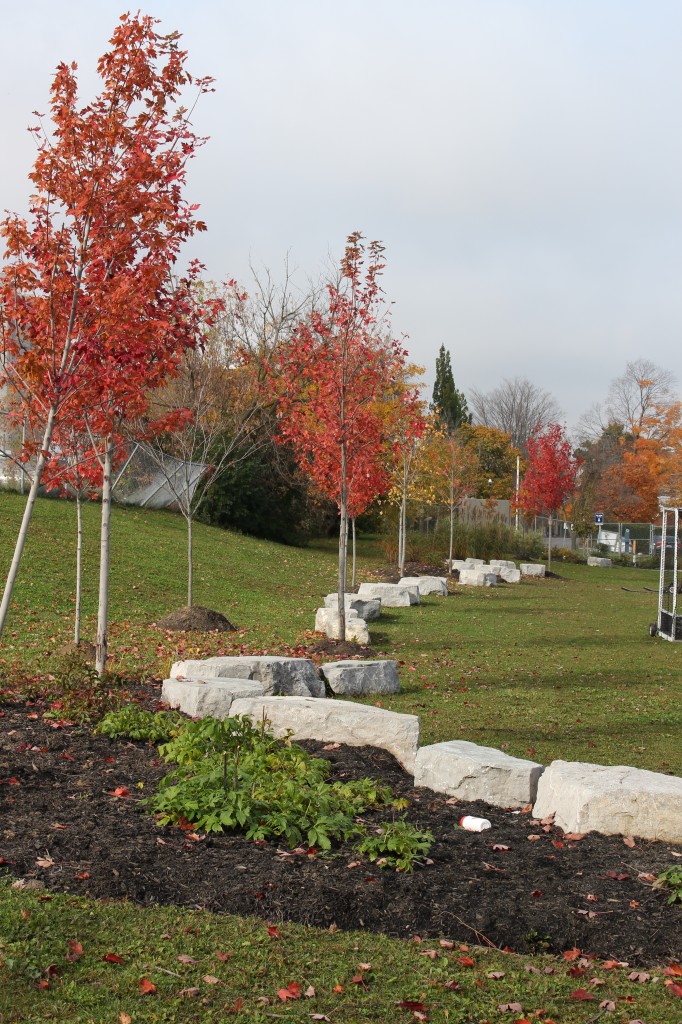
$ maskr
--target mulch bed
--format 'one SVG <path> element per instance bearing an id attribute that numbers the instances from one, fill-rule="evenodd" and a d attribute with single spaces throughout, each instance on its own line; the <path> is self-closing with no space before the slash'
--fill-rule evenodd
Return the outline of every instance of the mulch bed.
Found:
<path id="1" fill-rule="evenodd" d="M 639 841 L 630 849 L 621 838 L 590 834 L 572 841 L 554 826 L 533 821 L 529 813 L 514 813 L 480 804 L 455 803 L 428 790 L 414 790 L 411 778 L 388 753 L 375 749 L 303 743 L 309 750 L 332 761 L 335 778 L 378 777 L 410 801 L 409 818 L 435 835 L 429 862 L 409 876 L 359 860 L 349 845 L 328 857 L 314 856 L 269 844 L 254 844 L 237 835 L 199 836 L 156 824 L 139 803 L 167 770 L 153 747 L 94 736 L 88 728 L 53 724 L 44 719 L 40 708 L 9 702 L 0 705 L 0 868 L 30 885 L 102 898 L 127 898 L 142 905 L 171 904 L 318 926 L 368 930 L 400 937 L 445 937 L 524 952 L 558 952 L 575 947 L 592 955 L 646 965 L 680 956 L 682 910 L 667 904 L 665 892 L 651 888 L 651 878 L 676 861 L 671 844 Z M 482 833 L 469 833 L 454 827 L 464 813 L 488 817 L 493 827 Z M 152 685 L 137 695 L 140 702 L 153 707 L 160 690 Z"/>

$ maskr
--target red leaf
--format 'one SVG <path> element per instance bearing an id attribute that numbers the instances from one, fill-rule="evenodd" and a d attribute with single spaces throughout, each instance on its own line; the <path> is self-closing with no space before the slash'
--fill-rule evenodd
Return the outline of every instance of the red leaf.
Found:
<path id="1" fill-rule="evenodd" d="M 427 1005 L 420 1001 L 404 999 L 395 1004 L 401 1009 L 405 1009 L 414 1012 L 425 1012 L 427 1009 Z"/>
<path id="2" fill-rule="evenodd" d="M 578 958 L 581 954 L 581 950 L 574 946 L 571 950 L 565 951 L 563 953 L 563 957 L 566 961 L 571 962 Z"/>
<path id="3" fill-rule="evenodd" d="M 74 962 L 78 960 L 83 954 L 83 949 L 81 943 L 75 940 L 68 940 L 69 952 L 67 955 L 67 960 Z"/>
<path id="4" fill-rule="evenodd" d="M 281 935 L 277 926 L 271 925 L 267 927 L 268 934 L 271 939 L 281 939 Z"/>
<path id="5" fill-rule="evenodd" d="M 124 958 L 114 953 L 106 953 L 102 958 L 103 961 L 116 964 L 123 964 L 126 962 Z"/>
<path id="6" fill-rule="evenodd" d="M 678 997 L 682 997 L 682 984 L 680 984 L 666 980 L 665 983 L 670 993 Z"/>
<path id="7" fill-rule="evenodd" d="M 150 980 L 144 977 L 138 983 L 138 987 L 142 995 L 148 995 L 156 993 L 156 987 Z"/>
<path id="8" fill-rule="evenodd" d="M 584 1001 L 595 1001 L 596 997 L 585 989 L 581 988 L 580 989 L 574 990 L 571 994 L 571 998 L 575 1000 Z"/>
<path id="9" fill-rule="evenodd" d="M 472 968 L 475 966 L 475 961 L 471 958 L 466 956 L 462 956 L 457 959 L 458 964 L 463 967 Z"/>
<path id="10" fill-rule="evenodd" d="M 667 976 L 678 977 L 682 976 L 682 966 L 675 963 L 671 963 L 668 967 L 664 968 L 662 973 Z"/>
<path id="11" fill-rule="evenodd" d="M 294 982 L 290 982 L 287 987 L 278 990 L 277 994 L 280 999 L 284 1002 L 290 999 L 293 1000 L 301 999 L 302 986 L 299 984 Z"/>

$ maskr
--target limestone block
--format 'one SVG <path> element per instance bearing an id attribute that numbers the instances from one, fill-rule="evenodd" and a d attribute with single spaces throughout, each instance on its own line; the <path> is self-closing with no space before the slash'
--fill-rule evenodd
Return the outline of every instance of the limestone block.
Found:
<path id="1" fill-rule="evenodd" d="M 210 717 L 221 719 L 229 717 L 231 704 L 235 697 L 240 698 L 256 697 L 264 695 L 262 684 L 254 680 L 242 679 L 186 679 L 182 680 L 171 678 L 163 682 L 161 698 L 171 706 L 194 718 Z"/>
<path id="2" fill-rule="evenodd" d="M 335 693 L 350 695 L 366 693 L 381 693 L 388 694 L 400 692 L 397 664 L 394 660 L 343 660 L 321 665 L 321 672 Z"/>
<path id="3" fill-rule="evenodd" d="M 338 612 L 335 608 L 329 607 L 321 607 L 316 610 L 315 625 L 315 632 L 326 633 L 334 622 L 338 628 Z M 347 625 L 353 620 L 358 619 L 358 614 L 356 610 L 346 607 L 346 621 Z"/>
<path id="4" fill-rule="evenodd" d="M 399 586 L 417 586 L 420 597 L 433 594 L 440 596 L 448 596 L 447 582 L 444 577 L 426 576 L 419 577 L 403 577 L 399 582 Z"/>
<path id="5" fill-rule="evenodd" d="M 465 560 L 457 559 L 453 559 L 450 564 L 447 559 L 445 564 L 451 568 L 453 572 L 458 570 L 458 572 L 467 567 Z"/>
<path id="6" fill-rule="evenodd" d="M 534 818 L 543 818 L 554 812 L 557 826 L 569 832 L 584 833 L 594 830 L 606 834 L 623 834 L 654 840 L 682 843 L 682 778 L 624 766 L 609 767 L 594 764 L 556 760 L 548 766 L 539 782 L 537 798 L 533 811 Z"/>
<path id="7" fill-rule="evenodd" d="M 496 571 L 497 567 L 511 569 L 516 569 L 516 565 L 513 560 L 491 559 L 489 564 L 492 570 Z"/>
<path id="8" fill-rule="evenodd" d="M 494 806 L 505 807 L 519 807 L 534 802 L 539 778 L 544 770 L 541 764 L 510 756 L 499 750 L 465 741 L 447 741 L 419 748 L 415 763 L 415 786 L 422 786 L 469 801 L 482 800 Z"/>
<path id="9" fill-rule="evenodd" d="M 382 583 L 364 583 L 359 586 L 358 595 L 361 599 L 380 598 L 383 607 L 405 607 L 420 603 L 419 591 L 417 586 L 402 586 L 398 584 Z"/>
<path id="10" fill-rule="evenodd" d="M 338 742 L 356 746 L 368 745 L 388 750 L 401 762 L 407 771 L 412 772 L 419 742 L 419 717 L 338 699 L 264 697 L 233 700 L 230 715 L 246 715 L 258 723 L 265 714 L 276 736 L 283 735 L 291 729 L 294 740 L 314 739 L 326 742 Z"/>
<path id="11" fill-rule="evenodd" d="M 487 571 L 484 563 L 484 568 L 478 568 L 464 569 L 460 570 L 459 581 L 460 585 L 473 586 L 493 586 L 497 584 L 498 578 L 497 574 Z"/>
<path id="12" fill-rule="evenodd" d="M 519 583 L 521 579 L 521 573 L 519 569 L 502 566 L 498 567 L 490 567 L 496 572 L 500 579 L 507 583 Z"/>
<path id="13" fill-rule="evenodd" d="M 545 577 L 546 572 L 546 568 L 544 564 L 524 563 L 520 563 L 520 571 L 522 576 L 535 577 Z"/>
<path id="14" fill-rule="evenodd" d="M 370 643 L 369 631 L 365 620 L 359 618 L 356 611 L 346 607 L 345 639 L 365 645 Z M 339 639 L 341 634 L 339 620 L 338 611 L 331 608 L 318 608 L 316 613 L 315 632 L 324 632 L 330 639 Z"/>
<path id="15" fill-rule="evenodd" d="M 599 567 L 604 568 L 611 567 L 613 563 L 612 562 L 611 558 L 606 557 L 588 556 L 587 561 L 587 566 Z"/>
<path id="16" fill-rule="evenodd" d="M 380 617 L 381 613 L 381 601 L 379 598 L 367 599 L 362 599 L 354 594 L 345 594 L 345 605 L 356 611 L 359 618 L 363 619 L 367 622 L 374 621 Z M 338 595 L 334 593 L 326 595 L 324 599 L 325 607 L 333 609 L 337 609 L 338 605 Z"/>
<path id="17" fill-rule="evenodd" d="M 214 679 L 227 678 L 254 679 L 261 683 L 265 694 L 285 694 L 295 696 L 305 696 L 324 697 L 325 693 L 324 685 L 318 675 L 314 664 L 310 659 L 255 655 L 257 656 L 228 656 L 178 662 L 173 665 L 170 672 L 171 678 L 190 679 Z"/>
<path id="18" fill-rule="evenodd" d="M 485 565 L 486 563 L 485 559 L 471 558 L 467 557 L 464 561 L 464 568 L 468 569 L 480 567 Z"/>

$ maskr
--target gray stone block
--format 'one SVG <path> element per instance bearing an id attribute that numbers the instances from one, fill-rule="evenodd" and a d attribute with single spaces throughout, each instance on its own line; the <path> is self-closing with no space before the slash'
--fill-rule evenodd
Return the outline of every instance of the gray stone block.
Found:
<path id="1" fill-rule="evenodd" d="M 522 576 L 535 577 L 545 577 L 546 573 L 546 568 L 544 564 L 524 563 L 520 563 L 520 571 Z"/>
<path id="2" fill-rule="evenodd" d="M 406 607 L 420 603 L 419 591 L 417 586 L 402 586 L 398 584 L 382 583 L 364 583 L 359 586 L 358 595 L 361 599 L 380 598 L 383 607 Z"/>
<path id="3" fill-rule="evenodd" d="M 336 699 L 265 697 L 233 700 L 230 715 L 245 715 L 259 723 L 264 715 L 269 722 L 275 735 L 280 736 L 291 730 L 293 740 L 314 739 L 326 742 L 338 742 L 356 746 L 373 746 L 388 750 L 401 762 L 407 771 L 412 772 L 419 742 L 419 720 L 417 716 L 394 712 L 372 706 Z"/>
<path id="4" fill-rule="evenodd" d="M 495 586 L 498 581 L 498 577 L 496 573 L 489 572 L 484 563 L 483 567 L 466 569 L 460 570 L 459 581 L 460 585 L 481 587 L 488 586 Z"/>
<path id="5" fill-rule="evenodd" d="M 612 567 L 612 559 L 607 557 L 588 556 L 587 561 L 587 565 L 589 566 L 605 568 Z"/>
<path id="6" fill-rule="evenodd" d="M 160 697 L 172 707 L 194 718 L 213 717 L 221 720 L 229 717 L 232 701 L 236 698 L 258 697 L 263 695 L 263 687 L 258 681 L 243 679 L 210 679 L 206 680 L 169 678 L 164 680 Z"/>
<path id="7" fill-rule="evenodd" d="M 418 577 L 403 577 L 399 582 L 399 586 L 417 586 L 420 596 L 433 595 L 444 596 L 448 596 L 447 582 L 444 577 L 426 576 Z"/>
<path id="8" fill-rule="evenodd" d="M 363 619 L 367 622 L 374 621 L 380 617 L 381 613 L 381 601 L 379 598 L 363 599 L 354 594 L 345 594 L 345 605 L 356 611 L 359 618 Z M 325 608 L 338 609 L 338 595 L 334 593 L 325 596 L 324 601 Z"/>
<path id="9" fill-rule="evenodd" d="M 171 678 L 204 679 L 237 678 L 254 679 L 261 683 L 265 694 L 286 694 L 296 696 L 305 696 L 324 697 L 325 691 L 314 664 L 310 659 L 257 655 L 253 656 L 228 656 L 178 662 L 172 666 L 170 674 Z"/>
<path id="10" fill-rule="evenodd" d="M 396 661 L 391 660 L 344 660 L 321 665 L 321 672 L 335 693 L 349 695 L 368 693 L 390 694 L 400 692 L 400 686 Z"/>
<path id="11" fill-rule="evenodd" d="M 521 807 L 533 802 L 543 767 L 534 762 L 512 757 L 494 748 L 485 747 L 466 741 L 447 741 L 419 748 L 415 762 L 415 786 L 423 786 L 468 801 L 482 800 L 494 806 L 507 807 Z"/>
<path id="12" fill-rule="evenodd" d="M 345 639 L 365 645 L 370 643 L 369 631 L 365 620 L 359 618 L 357 612 L 346 606 Z M 332 608 L 317 608 L 315 623 L 315 631 L 325 633 L 330 639 L 340 639 L 340 625 L 338 611 Z"/>
<path id="13" fill-rule="evenodd" d="M 565 831 L 580 833 L 595 831 L 605 834 L 630 835 L 646 839 L 682 843 L 682 778 L 624 766 L 609 767 L 589 763 L 558 761 L 548 766 L 539 782 L 536 802 L 533 811 L 534 817 L 542 818 L 555 814 L 554 823 Z"/>

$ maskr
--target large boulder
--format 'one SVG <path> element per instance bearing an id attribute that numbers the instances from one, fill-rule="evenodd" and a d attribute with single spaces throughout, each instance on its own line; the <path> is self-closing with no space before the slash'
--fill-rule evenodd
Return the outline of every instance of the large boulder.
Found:
<path id="1" fill-rule="evenodd" d="M 400 579 L 398 586 L 417 586 L 420 597 L 434 594 L 440 596 L 448 596 L 447 580 L 443 577 L 427 576 L 420 576 L 418 577 L 404 577 Z"/>
<path id="2" fill-rule="evenodd" d="M 535 762 L 513 757 L 497 749 L 478 745 L 467 741 L 447 741 L 420 748 L 417 753 L 414 772 L 415 786 L 422 786 L 468 801 L 481 800 L 498 807 L 521 807 L 533 802 L 543 767 Z"/>
<path id="3" fill-rule="evenodd" d="M 379 618 L 381 614 L 381 601 L 379 598 L 363 599 L 354 594 L 345 594 L 345 606 L 357 612 L 358 617 L 368 622 L 373 621 Z M 324 601 L 325 608 L 338 609 L 338 595 L 334 593 L 325 596 Z"/>
<path id="4" fill-rule="evenodd" d="M 477 568 L 486 565 L 485 559 L 475 558 L 471 557 L 467 557 L 464 561 L 464 568 L 467 569 Z"/>
<path id="5" fill-rule="evenodd" d="M 520 571 L 522 576 L 533 577 L 539 577 L 544 578 L 546 574 L 546 568 L 544 564 L 526 563 L 520 563 Z"/>
<path id="6" fill-rule="evenodd" d="M 173 612 L 156 622 L 157 628 L 169 631 L 199 631 L 204 632 L 215 631 L 228 632 L 236 629 L 222 613 L 202 606 L 193 605 L 184 607 Z"/>
<path id="7" fill-rule="evenodd" d="M 607 557 L 588 556 L 587 561 L 587 566 L 606 568 L 611 567 L 613 563 L 611 558 Z"/>
<path id="8" fill-rule="evenodd" d="M 463 569 L 468 567 L 465 560 L 459 559 L 452 559 L 452 561 L 446 560 L 445 565 L 453 571 L 460 571 Z"/>
<path id="9" fill-rule="evenodd" d="M 367 645 L 371 642 L 366 621 L 358 617 L 358 613 L 353 609 L 346 607 L 345 626 L 345 639 L 353 641 L 363 645 Z M 315 631 L 325 633 L 331 639 L 340 639 L 341 632 L 338 611 L 332 608 L 325 607 L 316 609 Z"/>
<path id="10" fill-rule="evenodd" d="M 391 660 L 343 660 L 322 664 L 321 671 L 334 693 L 349 695 L 368 693 L 390 694 L 400 692 L 400 686 L 396 661 Z"/>
<path id="11" fill-rule="evenodd" d="M 496 573 L 488 571 L 485 565 L 482 567 L 464 569 L 460 570 L 459 581 L 461 585 L 469 586 L 488 587 L 497 585 L 498 577 Z"/>
<path id="12" fill-rule="evenodd" d="M 163 682 L 161 697 L 172 708 L 177 709 L 194 718 L 210 717 L 221 719 L 229 717 L 231 704 L 235 698 L 257 697 L 264 695 L 262 684 L 254 680 L 242 679 L 215 679 L 203 680 L 170 678 Z"/>
<path id="13" fill-rule="evenodd" d="M 177 662 L 171 667 L 170 676 L 176 679 L 254 679 L 261 683 L 265 694 L 324 697 L 325 688 L 311 659 L 255 655 L 251 656 L 227 656 Z"/>
<path id="14" fill-rule="evenodd" d="M 337 742 L 357 746 L 373 746 L 388 750 L 408 771 L 412 772 L 419 742 L 419 720 L 417 716 L 388 711 L 384 709 L 337 699 L 264 697 L 234 700 L 229 714 L 247 716 L 257 723 L 265 717 L 270 723 L 275 735 L 281 736 L 290 731 L 294 740 L 313 739 L 325 742 Z"/>
<path id="15" fill-rule="evenodd" d="M 499 567 L 497 563 L 491 563 L 491 571 L 495 572 L 502 581 L 508 583 L 519 583 L 521 579 L 521 573 L 519 569 L 501 565 Z"/>
<path id="16" fill-rule="evenodd" d="M 380 598 L 383 607 L 406 607 L 420 603 L 419 591 L 417 585 L 403 586 L 398 584 L 382 583 L 364 583 L 359 586 L 358 596 L 362 599 Z"/>
<path id="17" fill-rule="evenodd" d="M 646 839 L 682 843 L 682 778 L 624 766 L 608 767 L 594 764 L 556 760 L 547 767 L 539 782 L 537 797 L 533 810 L 534 817 L 543 818 L 553 814 L 556 825 L 568 832 L 581 833 L 596 831 L 606 834 L 630 835 Z"/>
<path id="18" fill-rule="evenodd" d="M 497 567 L 511 569 L 516 569 L 516 565 L 513 560 L 495 559 L 491 559 L 489 564 L 492 570 L 496 571 Z"/>

